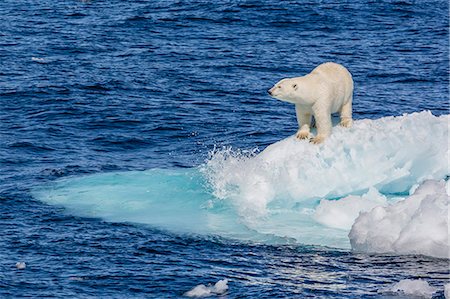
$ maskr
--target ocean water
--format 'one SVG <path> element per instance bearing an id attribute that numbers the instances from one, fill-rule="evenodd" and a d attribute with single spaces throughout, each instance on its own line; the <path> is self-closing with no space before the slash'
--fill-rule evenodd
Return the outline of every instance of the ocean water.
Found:
<path id="1" fill-rule="evenodd" d="M 311 216 L 320 199 L 338 199 L 349 195 L 362 196 L 373 186 L 390 201 L 406 196 L 411 188 L 427 179 L 448 179 L 445 117 L 449 114 L 449 9 L 447 1 L 222 1 L 3 1 L 0 5 L 0 238 L 0 298 L 178 298 L 194 287 L 228 279 L 228 289 L 222 298 L 408 298 L 388 290 L 402 279 L 423 279 L 438 290 L 433 298 L 443 298 L 444 284 L 449 282 L 449 260 L 420 255 L 381 254 L 352 252 L 346 231 L 324 225 Z M 342 144 L 344 164 L 340 164 L 334 154 L 305 143 L 291 143 L 297 126 L 293 106 L 270 98 L 266 91 L 281 78 L 303 75 L 324 61 L 336 61 L 348 67 L 355 81 L 354 106 L 355 129 L 345 130 L 335 128 L 329 144 Z M 299 157 L 305 153 L 321 162 L 321 173 Z M 292 160 L 284 150 L 297 151 L 298 165 L 287 169 L 285 160 Z M 346 180 L 330 170 L 353 165 Z M 26 270 L 15 269 L 18 261 L 27 262 Z M 266 161 L 277 168 L 264 168 Z M 382 118 L 405 114 L 404 118 Z"/>

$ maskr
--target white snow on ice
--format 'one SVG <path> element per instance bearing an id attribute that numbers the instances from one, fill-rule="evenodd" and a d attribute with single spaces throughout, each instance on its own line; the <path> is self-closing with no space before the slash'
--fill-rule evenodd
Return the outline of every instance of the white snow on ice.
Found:
<path id="1" fill-rule="evenodd" d="M 217 151 L 207 163 L 204 171 L 212 186 L 215 195 L 220 198 L 232 201 L 245 219 L 267 214 L 269 205 L 282 203 L 289 204 L 315 199 L 330 198 L 337 198 L 349 195 L 360 195 L 372 187 L 383 193 L 407 192 L 414 184 L 419 184 L 427 179 L 442 179 L 449 173 L 448 156 L 448 138 L 449 116 L 434 117 L 430 112 L 421 112 L 395 117 L 387 117 L 374 120 L 356 120 L 352 128 L 333 127 L 332 135 L 322 145 L 314 145 L 305 140 L 301 141 L 292 136 L 271 145 L 258 155 L 247 158 L 229 151 Z"/>

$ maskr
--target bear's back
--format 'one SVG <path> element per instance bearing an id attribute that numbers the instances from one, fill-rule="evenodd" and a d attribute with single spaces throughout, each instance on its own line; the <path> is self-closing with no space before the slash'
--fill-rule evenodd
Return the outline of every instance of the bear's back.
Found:
<path id="1" fill-rule="evenodd" d="M 353 80 L 351 75 L 349 71 L 343 66 L 339 64 L 331 62 L 326 62 L 316 67 L 309 75 L 315 78 L 314 81 L 318 83 L 322 88 L 327 87 L 329 93 L 335 97 L 339 98 L 344 101 L 352 95 L 353 91 Z"/>
<path id="2" fill-rule="evenodd" d="M 343 66 L 339 64 L 332 62 L 326 62 L 316 67 L 311 73 L 312 74 L 316 74 L 324 78 L 329 79 L 334 81 L 335 80 L 339 81 L 340 80 L 351 80 L 352 82 L 352 77 L 349 71 Z"/>

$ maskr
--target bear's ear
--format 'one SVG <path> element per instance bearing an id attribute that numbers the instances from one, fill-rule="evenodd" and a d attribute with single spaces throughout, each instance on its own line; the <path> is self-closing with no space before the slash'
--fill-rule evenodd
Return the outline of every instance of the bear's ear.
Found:
<path id="1" fill-rule="evenodd" d="M 292 86 L 294 90 L 297 90 L 298 87 L 297 84 L 293 84 Z"/>

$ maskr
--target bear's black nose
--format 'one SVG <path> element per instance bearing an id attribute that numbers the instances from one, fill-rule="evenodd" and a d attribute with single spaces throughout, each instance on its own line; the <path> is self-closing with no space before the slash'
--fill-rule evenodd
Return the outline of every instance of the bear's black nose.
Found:
<path id="1" fill-rule="evenodd" d="M 271 95 L 272 95 L 272 94 L 271 90 L 268 90 L 268 94 Z"/>

